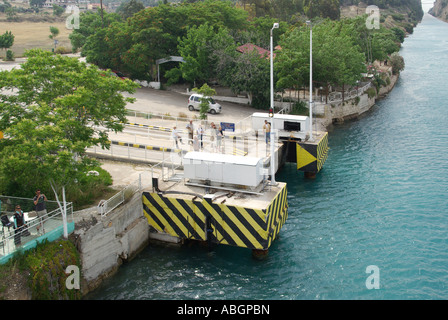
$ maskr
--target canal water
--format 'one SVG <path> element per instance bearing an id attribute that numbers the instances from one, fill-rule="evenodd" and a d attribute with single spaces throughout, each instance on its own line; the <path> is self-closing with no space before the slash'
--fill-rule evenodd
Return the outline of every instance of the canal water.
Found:
<path id="1" fill-rule="evenodd" d="M 288 182 L 289 217 L 277 240 L 272 244 L 267 260 L 259 261 L 252 259 L 250 250 L 220 245 L 211 252 L 199 245 L 178 247 L 149 245 L 137 258 L 123 266 L 116 275 L 86 298 L 93 299 L 200 299 L 278 299 L 282 300 L 321 299 L 448 299 L 448 87 L 446 81 L 448 73 L 448 25 L 426 14 L 422 21 L 404 43 L 401 53 L 407 65 L 393 91 L 362 118 L 336 127 L 329 134 L 330 153 L 324 168 L 314 180 L 308 180 L 292 165 L 287 165 L 277 174 L 277 180 Z"/>

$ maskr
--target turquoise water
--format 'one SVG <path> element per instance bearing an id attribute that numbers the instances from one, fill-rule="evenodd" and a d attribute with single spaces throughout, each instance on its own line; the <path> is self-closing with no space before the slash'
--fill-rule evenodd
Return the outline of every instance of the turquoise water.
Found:
<path id="1" fill-rule="evenodd" d="M 277 299 L 285 300 L 316 299 L 448 299 L 448 123 L 448 88 L 446 82 L 448 71 L 448 25 L 425 14 L 423 21 L 405 41 L 401 53 L 405 57 L 406 67 L 392 92 L 361 119 L 335 127 L 329 134 L 330 154 L 324 168 L 314 180 L 308 180 L 291 165 L 287 165 L 277 174 L 277 180 L 288 182 L 289 218 L 280 233 L 280 238 L 272 244 L 268 258 L 263 261 L 252 260 L 250 250 L 225 246 L 221 246 L 210 252 L 199 246 L 177 248 L 168 246 L 149 246 L 134 260 L 124 265 L 116 275 L 87 298 L 94 299 Z M 366 281 L 370 274 L 365 269 L 372 265 L 379 269 L 379 289 L 367 289 Z"/>

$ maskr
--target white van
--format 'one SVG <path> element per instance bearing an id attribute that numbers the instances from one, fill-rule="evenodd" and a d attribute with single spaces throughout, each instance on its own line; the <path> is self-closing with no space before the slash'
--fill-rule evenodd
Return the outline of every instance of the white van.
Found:
<path id="1" fill-rule="evenodd" d="M 188 102 L 188 107 L 189 111 L 200 110 L 200 105 L 201 101 L 200 101 L 203 96 L 204 95 L 197 94 L 193 94 L 189 97 Z M 222 109 L 221 105 L 217 103 L 210 97 L 206 97 L 209 101 L 209 112 L 212 114 L 221 113 L 221 109 Z"/>

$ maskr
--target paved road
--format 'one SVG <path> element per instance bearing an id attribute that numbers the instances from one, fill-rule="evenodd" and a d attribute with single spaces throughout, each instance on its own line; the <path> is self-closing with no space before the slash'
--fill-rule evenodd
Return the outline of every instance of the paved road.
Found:
<path id="1" fill-rule="evenodd" d="M 166 90 L 158 90 L 150 88 L 141 87 L 132 95 L 126 95 L 136 98 L 136 102 L 128 105 L 128 109 L 151 113 L 170 114 L 171 116 L 178 117 L 180 113 L 184 113 L 190 118 L 199 117 L 199 111 L 189 111 L 187 108 L 187 102 L 189 95 L 186 91 L 182 93 Z M 216 122 L 224 121 L 225 122 L 236 122 L 251 115 L 258 110 L 246 105 L 228 102 L 218 101 L 222 106 L 222 113 L 214 115 L 208 113 L 208 120 Z M 0 61 L 0 70 L 10 70 L 15 67 L 19 67 L 24 60 L 25 59 L 20 58 L 12 62 L 8 62 Z"/>
<path id="2" fill-rule="evenodd" d="M 149 112 L 165 114 L 168 113 L 172 116 L 178 117 L 180 113 L 186 114 L 189 118 L 199 117 L 199 111 L 189 111 L 187 107 L 187 103 L 189 95 L 187 92 L 181 93 L 173 91 L 158 90 L 150 88 L 145 88 L 143 87 L 136 90 L 138 91 L 131 96 L 137 99 L 135 103 L 130 104 L 126 107 L 129 109 L 145 112 Z M 216 122 L 236 122 L 251 115 L 258 110 L 249 106 L 230 102 L 218 101 L 222 106 L 222 113 L 217 115 L 208 114 L 208 120 Z"/>
<path id="3" fill-rule="evenodd" d="M 187 101 L 189 96 L 188 92 L 179 92 L 141 87 L 133 95 L 125 95 L 137 98 L 135 102 L 127 105 L 127 109 L 148 113 L 168 115 L 178 118 L 181 113 L 191 119 L 199 117 L 199 111 L 189 111 L 187 107 Z M 222 113 L 213 115 L 208 113 L 208 121 L 217 123 L 222 122 L 228 122 L 237 123 L 243 119 L 247 119 L 252 113 L 257 112 L 257 110 L 247 105 L 225 101 L 218 101 L 222 106 Z M 124 132 L 120 134 L 110 134 L 111 140 L 118 140 L 123 142 L 136 143 L 165 147 L 173 147 L 173 143 L 169 133 L 159 132 L 155 133 L 158 137 L 154 136 L 154 132 L 148 134 L 145 138 L 140 135 L 135 135 L 131 132 Z M 128 122 L 165 127 L 170 128 L 177 124 L 179 129 L 185 130 L 185 126 L 187 122 L 180 122 L 157 118 L 147 119 L 140 117 L 128 116 Z M 10 70 L 15 67 L 19 67 L 25 59 L 18 59 L 13 62 L 0 62 L 0 70 Z M 116 145 L 115 149 L 117 156 L 122 150 L 123 156 L 129 155 L 129 148 L 121 148 Z M 162 160 L 162 154 L 156 151 L 150 152 L 154 160 Z M 145 151 L 136 149 L 130 149 L 132 153 L 141 153 Z M 138 158 L 147 158 L 148 152 L 144 152 L 144 156 L 139 154 Z M 238 149 L 242 151 L 243 147 L 238 145 Z M 133 131 L 140 131 L 136 127 Z M 241 126 L 236 128 L 243 129 Z"/>

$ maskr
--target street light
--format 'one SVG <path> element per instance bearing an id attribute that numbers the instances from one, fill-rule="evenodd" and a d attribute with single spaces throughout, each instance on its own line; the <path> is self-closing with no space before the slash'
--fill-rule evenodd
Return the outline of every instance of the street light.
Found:
<path id="1" fill-rule="evenodd" d="M 273 67 L 273 31 L 275 28 L 279 28 L 279 23 L 274 23 L 272 28 L 270 31 L 270 110 L 269 115 L 271 118 L 270 143 L 271 149 L 271 185 L 277 185 L 275 178 L 275 165 L 274 142 L 274 90 Z M 272 118 L 271 116 L 272 113 Z"/>
<path id="2" fill-rule="evenodd" d="M 309 115 L 310 121 L 310 133 L 309 140 L 312 141 L 314 140 L 312 130 L 313 132 L 313 124 L 312 113 L 313 103 L 312 84 L 312 25 L 311 21 L 306 21 L 306 24 L 310 26 L 310 85 L 309 104 L 309 111 L 310 117 Z"/>
<path id="3" fill-rule="evenodd" d="M 274 108 L 274 93 L 273 74 L 273 31 L 275 28 L 279 28 L 279 24 L 278 23 L 274 23 L 272 28 L 270 32 L 270 95 L 270 107 L 273 108 Z"/>

